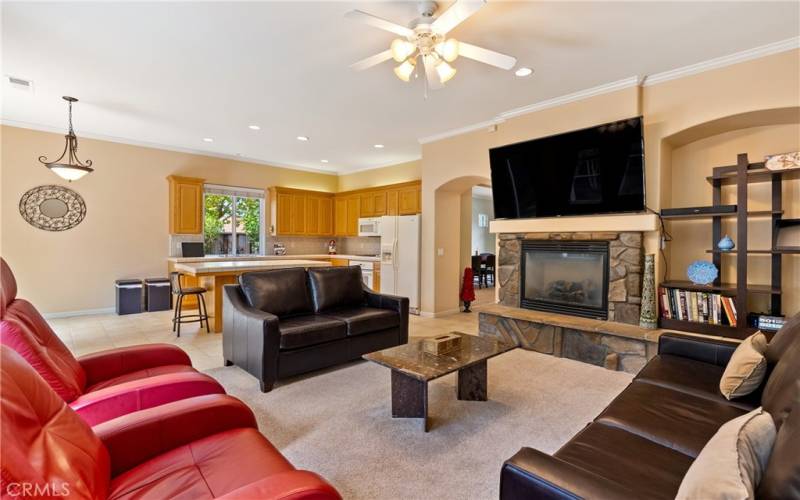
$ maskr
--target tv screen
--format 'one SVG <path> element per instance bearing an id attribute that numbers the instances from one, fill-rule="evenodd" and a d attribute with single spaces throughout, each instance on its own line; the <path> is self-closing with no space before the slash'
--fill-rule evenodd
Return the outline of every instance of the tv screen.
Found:
<path id="1" fill-rule="evenodd" d="M 643 136 L 641 116 L 585 129 L 491 149 L 490 159 L 495 218 L 507 219 L 581 215 L 641 211 L 645 209 Z"/>

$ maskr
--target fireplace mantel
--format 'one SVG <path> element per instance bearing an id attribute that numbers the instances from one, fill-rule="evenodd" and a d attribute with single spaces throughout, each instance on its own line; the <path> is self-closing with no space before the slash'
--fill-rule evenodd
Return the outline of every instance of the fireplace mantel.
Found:
<path id="1" fill-rule="evenodd" d="M 504 233 L 585 232 L 596 232 L 600 231 L 617 232 L 645 232 L 656 231 L 658 227 L 658 217 L 651 213 L 641 213 L 639 214 L 626 214 L 583 216 L 555 217 L 549 218 L 494 220 L 490 222 L 490 232 L 495 234 Z"/>

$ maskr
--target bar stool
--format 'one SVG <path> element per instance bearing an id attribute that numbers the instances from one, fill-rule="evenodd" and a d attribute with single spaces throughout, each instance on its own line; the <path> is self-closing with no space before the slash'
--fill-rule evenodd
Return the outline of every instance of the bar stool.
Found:
<path id="1" fill-rule="evenodd" d="M 180 337 L 180 324 L 187 323 L 200 322 L 201 329 L 204 320 L 207 332 L 210 332 L 207 310 L 203 295 L 207 290 L 202 287 L 194 287 L 184 288 L 181 284 L 181 279 L 182 273 L 176 272 L 170 272 L 171 291 L 177 298 L 173 320 L 173 332 L 177 331 L 177 336 Z M 192 314 L 184 315 L 182 309 L 182 303 L 185 296 L 192 295 L 197 296 L 198 314 Z"/>

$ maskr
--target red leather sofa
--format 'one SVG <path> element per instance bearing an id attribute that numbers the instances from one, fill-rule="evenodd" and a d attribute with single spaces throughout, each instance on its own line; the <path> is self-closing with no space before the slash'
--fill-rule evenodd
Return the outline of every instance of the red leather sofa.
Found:
<path id="1" fill-rule="evenodd" d="M 221 385 L 211 377 L 197 372 L 192 366 L 189 356 L 179 348 L 168 344 L 152 344 L 102 351 L 76 359 L 30 302 L 16 297 L 17 289 L 15 278 L 4 259 L 0 259 L 0 343 L 18 352 L 39 374 L 62 399 L 66 402 L 85 420 L 92 425 L 135 411 L 194 396 L 225 392 Z"/>
<path id="2" fill-rule="evenodd" d="M 242 402 L 228 395 L 209 395 L 186 399 L 126 415 L 91 428 L 68 407 L 65 403 L 17 353 L 3 346 L 0 350 L 0 416 L 2 423 L 0 494 L 3 498 L 21 497 L 115 499 L 147 498 L 238 499 L 340 499 L 339 495 L 331 485 L 312 472 L 297 470 L 258 432 L 253 414 Z"/>

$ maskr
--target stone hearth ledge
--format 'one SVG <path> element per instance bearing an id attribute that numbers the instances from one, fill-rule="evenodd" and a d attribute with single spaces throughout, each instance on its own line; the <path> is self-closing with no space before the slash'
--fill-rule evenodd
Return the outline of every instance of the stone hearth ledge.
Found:
<path id="1" fill-rule="evenodd" d="M 546 354 L 573 359 L 614 370 L 637 374 L 647 361 L 657 354 L 658 338 L 666 331 L 661 329 L 649 330 L 634 325 L 517 308 L 495 304 L 481 306 L 479 311 L 479 335 L 514 344 L 526 349 Z"/>

